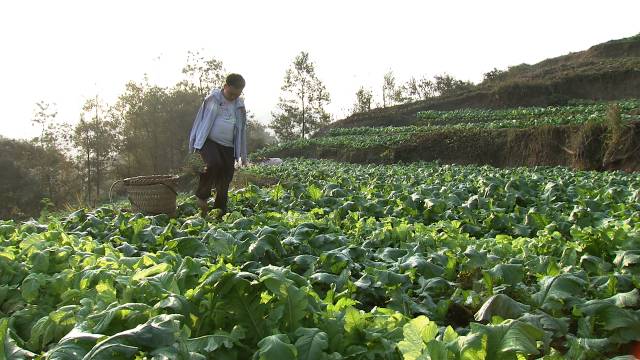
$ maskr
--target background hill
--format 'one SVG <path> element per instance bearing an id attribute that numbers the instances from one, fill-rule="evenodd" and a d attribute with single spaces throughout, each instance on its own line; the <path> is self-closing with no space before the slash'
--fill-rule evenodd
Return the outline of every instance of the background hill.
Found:
<path id="1" fill-rule="evenodd" d="M 320 136 L 332 128 L 372 126 L 403 126 L 416 123 L 416 112 L 427 110 L 453 110 L 463 108 L 507 108 L 523 106 L 540 106 L 563 105 L 576 100 L 610 100 L 640 97 L 640 34 L 632 37 L 611 41 L 593 46 L 587 50 L 545 60 L 533 65 L 525 64 L 515 65 L 504 71 L 495 71 L 492 76 L 470 90 L 450 96 L 436 98 L 358 113 L 333 123 L 315 135 Z"/>

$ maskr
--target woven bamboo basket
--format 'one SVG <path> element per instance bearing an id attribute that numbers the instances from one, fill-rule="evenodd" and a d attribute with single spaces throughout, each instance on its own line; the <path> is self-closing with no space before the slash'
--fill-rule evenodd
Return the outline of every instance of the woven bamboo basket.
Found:
<path id="1" fill-rule="evenodd" d="M 175 175 L 154 175 L 150 176 L 141 176 L 123 179 L 113 183 L 110 190 L 110 199 L 111 197 L 111 192 L 116 184 L 123 183 L 127 192 L 130 203 L 134 212 L 140 212 L 153 215 L 160 214 L 166 214 L 174 218 L 176 213 L 177 181 L 179 177 Z"/>

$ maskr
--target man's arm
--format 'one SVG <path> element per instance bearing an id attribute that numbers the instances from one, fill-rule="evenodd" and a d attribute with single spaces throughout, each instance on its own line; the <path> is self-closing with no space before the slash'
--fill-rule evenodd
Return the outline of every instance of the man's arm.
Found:
<path id="1" fill-rule="evenodd" d="M 247 126 L 247 119 L 246 108 L 243 102 L 243 106 L 240 109 L 243 119 L 243 125 L 242 130 L 240 136 L 240 152 L 241 162 L 243 166 L 248 165 L 247 144 L 246 130 Z"/>
<path id="2" fill-rule="evenodd" d="M 202 119 L 206 102 L 206 99 L 200 106 L 193 123 L 192 128 L 190 132 L 189 143 L 189 149 L 191 153 L 195 152 L 197 149 L 195 147 L 196 142 L 199 129 L 202 124 Z"/>

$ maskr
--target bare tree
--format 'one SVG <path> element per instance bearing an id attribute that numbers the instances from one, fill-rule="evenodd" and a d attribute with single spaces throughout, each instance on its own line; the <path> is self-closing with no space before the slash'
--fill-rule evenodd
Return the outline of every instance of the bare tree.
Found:
<path id="1" fill-rule="evenodd" d="M 223 86 L 226 74 L 222 61 L 220 61 L 212 57 L 211 58 L 207 58 L 198 51 L 188 51 L 187 64 L 183 67 L 182 71 L 187 77 L 187 84 L 194 86 L 203 99 L 213 88 Z"/>
<path id="2" fill-rule="evenodd" d="M 384 75 L 383 82 L 382 92 L 383 100 L 383 107 L 392 106 L 398 103 L 402 103 L 402 91 L 401 87 L 396 87 L 396 81 L 395 76 L 391 70 Z"/>

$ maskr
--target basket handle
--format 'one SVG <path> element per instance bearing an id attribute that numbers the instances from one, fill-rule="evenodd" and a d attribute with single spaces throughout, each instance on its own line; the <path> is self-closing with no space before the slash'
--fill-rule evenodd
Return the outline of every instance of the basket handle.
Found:
<path id="1" fill-rule="evenodd" d="M 111 186 L 109 192 L 109 201 L 111 204 L 112 200 L 112 191 L 116 184 L 125 181 L 121 179 L 120 180 L 116 180 Z"/>

